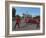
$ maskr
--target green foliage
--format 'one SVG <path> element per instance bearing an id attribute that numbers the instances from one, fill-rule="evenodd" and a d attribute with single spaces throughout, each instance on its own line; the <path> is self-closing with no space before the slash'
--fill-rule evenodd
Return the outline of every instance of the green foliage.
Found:
<path id="1" fill-rule="evenodd" d="M 23 19 L 24 17 L 25 16 L 20 16 L 20 19 Z"/>

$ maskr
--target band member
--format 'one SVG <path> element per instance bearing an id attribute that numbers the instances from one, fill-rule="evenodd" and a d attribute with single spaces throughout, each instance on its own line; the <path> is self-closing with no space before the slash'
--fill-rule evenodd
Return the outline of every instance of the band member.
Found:
<path id="1" fill-rule="evenodd" d="M 40 20 L 37 20 L 37 27 L 35 28 L 40 28 Z"/>
<path id="2" fill-rule="evenodd" d="M 29 20 L 27 16 L 25 19 L 25 22 L 27 25 Z"/>
<path id="3" fill-rule="evenodd" d="M 19 26 L 20 21 L 20 17 L 17 15 L 15 19 L 16 24 L 15 25 L 14 30 L 16 27 L 17 25 L 19 29 L 20 28 L 20 24 Z"/>

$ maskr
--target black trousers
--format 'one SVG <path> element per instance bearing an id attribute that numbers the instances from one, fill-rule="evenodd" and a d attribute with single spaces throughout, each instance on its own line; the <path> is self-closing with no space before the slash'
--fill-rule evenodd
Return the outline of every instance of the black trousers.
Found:
<path id="1" fill-rule="evenodd" d="M 19 23 L 16 23 L 14 27 L 14 29 L 15 29 L 17 25 L 19 29 L 20 28 Z"/>

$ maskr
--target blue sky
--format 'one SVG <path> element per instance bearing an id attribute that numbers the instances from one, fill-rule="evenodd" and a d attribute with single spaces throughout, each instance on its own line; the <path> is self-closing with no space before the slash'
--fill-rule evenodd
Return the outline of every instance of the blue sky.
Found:
<path id="1" fill-rule="evenodd" d="M 36 7 L 38 8 L 34 7 L 15 7 L 16 11 L 16 15 L 22 15 L 23 13 L 31 15 L 40 15 L 40 8 Z"/>

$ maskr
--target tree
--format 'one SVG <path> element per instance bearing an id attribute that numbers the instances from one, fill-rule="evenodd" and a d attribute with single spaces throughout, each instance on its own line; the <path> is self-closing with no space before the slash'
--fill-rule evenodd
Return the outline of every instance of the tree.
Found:
<path id="1" fill-rule="evenodd" d="M 16 9 L 14 8 L 12 8 L 12 17 L 15 17 Z"/>

